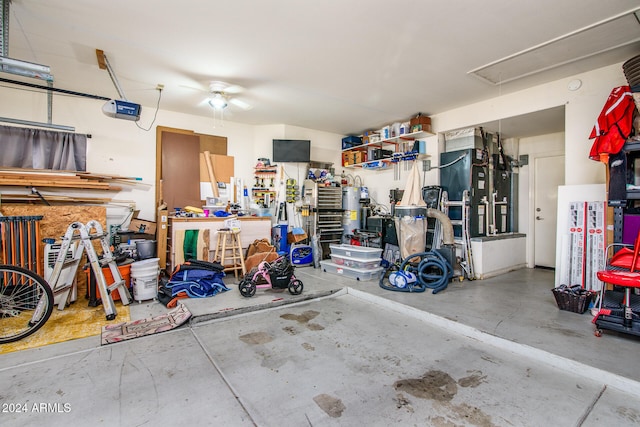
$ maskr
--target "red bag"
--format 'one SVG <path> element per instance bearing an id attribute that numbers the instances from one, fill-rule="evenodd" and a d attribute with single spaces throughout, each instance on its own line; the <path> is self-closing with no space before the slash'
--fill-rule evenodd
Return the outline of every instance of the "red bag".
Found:
<path id="1" fill-rule="evenodd" d="M 589 157 L 593 160 L 607 162 L 609 154 L 615 154 L 619 153 L 630 134 L 632 129 L 633 114 L 635 109 L 635 105 L 631 91 L 629 86 L 621 86 L 613 89 L 604 106 L 590 135 L 589 139 L 595 139 L 590 151 Z"/>

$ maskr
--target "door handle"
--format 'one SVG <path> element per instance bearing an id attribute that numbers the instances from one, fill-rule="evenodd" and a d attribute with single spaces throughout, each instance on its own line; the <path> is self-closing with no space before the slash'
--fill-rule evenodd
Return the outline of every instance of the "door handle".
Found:
<path id="1" fill-rule="evenodd" d="M 536 216 L 536 220 L 542 220 L 545 219 L 539 216 Z"/>

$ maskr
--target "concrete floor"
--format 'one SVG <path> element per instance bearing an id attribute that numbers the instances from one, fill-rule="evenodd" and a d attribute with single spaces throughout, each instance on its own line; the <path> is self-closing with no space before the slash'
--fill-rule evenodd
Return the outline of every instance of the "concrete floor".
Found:
<path id="1" fill-rule="evenodd" d="M 553 271 L 525 269 L 482 281 L 455 282 L 437 295 L 392 292 L 381 289 L 375 281 L 360 282 L 308 267 L 296 269 L 296 274 L 306 285 L 300 296 L 259 289 L 253 298 L 240 297 L 233 277 L 224 279 L 233 290 L 207 299 L 184 300 L 193 315 L 190 324 L 170 332 L 101 347 L 98 336 L 0 356 L 0 382 L 5 386 L 0 395 L 0 426 L 45 425 L 49 426 L 88 425 L 123 426 L 151 425 L 276 426 L 376 426 L 399 425 L 461 426 L 631 426 L 640 425 L 640 373 L 638 358 L 639 338 L 607 331 L 595 338 L 589 312 L 582 315 L 558 310 L 552 294 Z M 159 303 L 132 304 L 131 318 L 142 318 L 167 311 Z"/>

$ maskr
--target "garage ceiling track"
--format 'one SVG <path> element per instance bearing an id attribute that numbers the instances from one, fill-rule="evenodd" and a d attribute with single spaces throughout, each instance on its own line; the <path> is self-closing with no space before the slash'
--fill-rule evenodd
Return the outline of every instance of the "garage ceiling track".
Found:
<path id="1" fill-rule="evenodd" d="M 468 72 L 493 85 L 498 85 L 588 58 L 627 46 L 637 46 L 640 50 L 640 20 L 639 13 L 640 7 L 631 10 L 598 22 L 511 55 Z"/>

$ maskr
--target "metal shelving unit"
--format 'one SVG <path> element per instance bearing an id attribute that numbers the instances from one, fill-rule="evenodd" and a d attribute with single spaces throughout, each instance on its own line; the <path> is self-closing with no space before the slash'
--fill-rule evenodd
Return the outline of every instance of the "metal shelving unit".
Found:
<path id="1" fill-rule="evenodd" d="M 311 180 L 305 180 L 304 185 L 304 199 L 310 202 L 311 213 L 313 222 L 312 227 L 319 237 L 319 242 L 322 248 L 323 258 L 329 258 L 330 249 L 329 245 L 333 243 L 341 243 L 343 233 L 342 220 L 343 211 L 342 206 L 342 188 L 337 186 L 325 186 L 324 183 L 318 183 Z"/>

